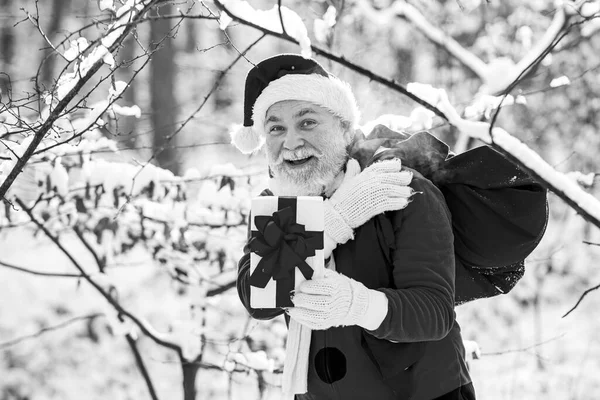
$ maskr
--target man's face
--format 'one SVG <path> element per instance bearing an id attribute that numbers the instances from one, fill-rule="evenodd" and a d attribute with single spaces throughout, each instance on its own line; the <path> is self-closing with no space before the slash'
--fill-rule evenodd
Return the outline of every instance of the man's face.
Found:
<path id="1" fill-rule="evenodd" d="M 347 149 L 349 132 L 344 132 L 340 119 L 324 108 L 305 101 L 289 100 L 276 103 L 269 108 L 265 117 L 266 149 L 268 160 L 275 178 L 281 181 L 286 187 L 291 185 L 297 189 L 287 191 L 286 195 L 320 195 L 326 187 L 332 183 L 335 177 L 341 170 L 347 159 Z"/>

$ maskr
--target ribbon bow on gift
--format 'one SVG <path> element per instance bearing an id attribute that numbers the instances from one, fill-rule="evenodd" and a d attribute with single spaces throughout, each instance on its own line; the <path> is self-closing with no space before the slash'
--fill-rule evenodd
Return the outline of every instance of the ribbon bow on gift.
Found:
<path id="1" fill-rule="evenodd" d="M 296 210 L 292 207 L 286 207 L 277 211 L 271 216 L 255 216 L 254 220 L 257 230 L 252 232 L 252 237 L 249 242 L 249 249 L 261 257 L 257 267 L 251 275 L 249 281 L 252 286 L 264 288 L 272 277 L 275 281 L 289 279 L 294 280 L 294 271 L 297 266 L 306 279 L 311 279 L 314 271 L 309 264 L 304 260 L 315 255 L 315 250 L 323 248 L 323 232 L 306 230 L 304 225 L 297 223 L 295 219 Z"/>

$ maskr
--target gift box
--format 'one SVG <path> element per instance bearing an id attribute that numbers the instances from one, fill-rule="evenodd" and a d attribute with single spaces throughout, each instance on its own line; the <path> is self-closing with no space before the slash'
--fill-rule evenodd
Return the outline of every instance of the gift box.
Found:
<path id="1" fill-rule="evenodd" d="M 306 279 L 323 276 L 324 266 L 323 241 L 324 221 L 323 198 L 314 196 L 285 197 L 269 196 L 252 198 L 251 211 L 251 237 L 249 242 L 250 254 L 250 304 L 252 308 L 269 308 L 292 307 L 290 292 Z"/>

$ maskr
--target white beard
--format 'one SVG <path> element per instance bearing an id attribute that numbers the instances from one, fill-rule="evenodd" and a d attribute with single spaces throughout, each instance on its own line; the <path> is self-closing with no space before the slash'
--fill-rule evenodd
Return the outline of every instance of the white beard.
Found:
<path id="1" fill-rule="evenodd" d="M 343 175 L 342 171 L 348 159 L 347 144 L 342 132 L 335 132 L 326 144 L 325 148 L 320 150 L 303 148 L 293 151 L 283 151 L 278 160 L 270 160 L 271 170 L 273 176 L 269 182 L 269 186 L 274 195 L 283 196 L 318 196 L 333 192 L 332 188 L 338 184 L 336 178 Z M 317 157 L 317 165 L 297 170 L 286 167 L 283 160 L 283 154 L 292 159 L 300 159 L 311 155 Z"/>
<path id="2" fill-rule="evenodd" d="M 297 180 L 283 174 L 284 176 L 273 175 L 275 176 L 269 180 L 269 186 L 274 195 L 279 196 L 319 196 L 330 191 L 329 189 L 336 181 L 336 177 L 340 175 L 341 171 L 342 170 L 334 171 L 333 170 L 326 173 L 324 176 L 311 178 L 310 180 Z"/>

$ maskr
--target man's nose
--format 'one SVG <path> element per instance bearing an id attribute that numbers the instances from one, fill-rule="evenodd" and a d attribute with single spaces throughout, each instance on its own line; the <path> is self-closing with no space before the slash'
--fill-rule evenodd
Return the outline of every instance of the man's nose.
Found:
<path id="1" fill-rule="evenodd" d="M 290 128 L 286 133 L 283 147 L 289 150 L 294 150 L 304 145 L 304 138 L 302 132 L 301 132 L 294 128 Z"/>

